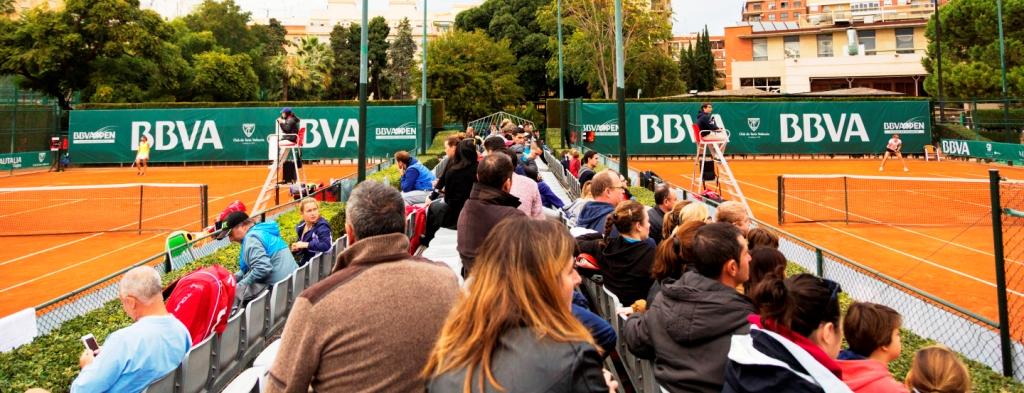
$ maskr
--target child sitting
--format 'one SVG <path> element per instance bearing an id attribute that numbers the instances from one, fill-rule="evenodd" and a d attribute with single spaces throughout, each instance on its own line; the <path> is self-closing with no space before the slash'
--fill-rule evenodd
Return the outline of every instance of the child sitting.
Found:
<path id="1" fill-rule="evenodd" d="M 902 323 L 901 315 L 893 309 L 883 305 L 870 303 L 854 302 L 848 309 L 843 325 L 844 333 L 850 348 L 839 353 L 839 363 L 842 373 L 842 380 L 855 392 L 908 392 L 907 388 L 895 380 L 888 371 L 888 364 L 898 358 L 902 348 L 899 330 Z"/>

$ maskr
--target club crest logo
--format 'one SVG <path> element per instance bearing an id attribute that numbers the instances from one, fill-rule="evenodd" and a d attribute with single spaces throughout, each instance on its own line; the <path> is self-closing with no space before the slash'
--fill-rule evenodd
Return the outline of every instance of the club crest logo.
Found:
<path id="1" fill-rule="evenodd" d="M 42 153 L 38 153 L 38 161 L 41 163 L 45 161 L 46 157 L 47 154 L 44 152 L 40 152 Z"/>
<path id="2" fill-rule="evenodd" d="M 756 132 L 760 126 L 761 120 L 760 118 L 748 118 L 747 121 L 749 127 L 752 132 Z"/>
<path id="3" fill-rule="evenodd" d="M 254 133 L 255 129 L 255 124 L 253 123 L 243 123 L 242 128 L 243 132 L 247 138 L 251 138 Z"/>

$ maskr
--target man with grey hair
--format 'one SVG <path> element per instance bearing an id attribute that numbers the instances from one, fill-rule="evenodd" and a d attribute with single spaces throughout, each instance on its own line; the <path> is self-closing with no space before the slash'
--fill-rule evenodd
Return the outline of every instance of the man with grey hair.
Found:
<path id="1" fill-rule="evenodd" d="M 176 369 L 192 345 L 189 332 L 185 326 L 166 310 L 161 294 L 162 289 L 160 275 L 153 267 L 139 266 L 125 273 L 119 284 L 119 297 L 124 310 L 134 323 L 107 336 L 103 346 L 95 352 L 86 349 L 79 358 L 82 370 L 71 386 L 71 392 L 140 392 L 153 382 Z"/>
<path id="2" fill-rule="evenodd" d="M 239 271 L 234 275 L 237 283 L 235 306 L 239 306 L 253 299 L 264 289 L 288 277 L 298 266 L 288 246 L 281 237 L 279 225 L 273 221 L 257 223 L 244 212 L 231 212 L 219 226 L 218 240 L 226 236 L 231 240 L 241 244 L 239 259 Z"/>
<path id="3" fill-rule="evenodd" d="M 296 299 L 283 332 L 281 347 L 263 387 L 265 392 L 307 392 L 311 385 L 314 391 L 377 392 L 381 391 L 424 392 L 425 384 L 420 374 L 445 320 L 459 293 L 458 281 L 453 271 L 445 265 L 408 255 L 409 241 L 405 234 L 405 213 L 403 199 L 395 188 L 373 181 L 363 181 L 352 191 L 347 205 L 345 229 L 349 246 L 340 253 L 330 276 L 306 290 Z"/>

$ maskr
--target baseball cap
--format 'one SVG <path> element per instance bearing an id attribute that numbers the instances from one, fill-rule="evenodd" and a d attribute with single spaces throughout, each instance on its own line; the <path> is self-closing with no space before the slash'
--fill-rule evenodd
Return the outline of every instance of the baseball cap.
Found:
<path id="1" fill-rule="evenodd" d="M 289 107 L 284 107 L 281 111 L 281 113 L 291 113 L 292 111 L 293 110 Z"/>
<path id="2" fill-rule="evenodd" d="M 218 223 L 216 227 L 219 232 L 217 236 L 217 240 L 223 239 L 228 233 L 232 229 L 248 219 L 250 217 L 244 212 L 237 211 L 229 214 L 222 222 Z"/>

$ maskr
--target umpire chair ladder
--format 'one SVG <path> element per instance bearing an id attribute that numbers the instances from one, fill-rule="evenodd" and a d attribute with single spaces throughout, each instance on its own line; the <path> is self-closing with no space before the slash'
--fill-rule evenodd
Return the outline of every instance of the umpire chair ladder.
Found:
<path id="1" fill-rule="evenodd" d="M 691 178 L 691 191 L 698 195 L 707 190 L 707 181 L 704 177 L 706 166 L 709 162 L 713 165 L 715 188 L 720 197 L 725 199 L 727 194 L 732 199 L 743 204 L 747 211 L 748 216 L 753 219 L 754 215 L 724 155 L 723 150 L 725 146 L 729 141 L 728 137 L 723 141 L 703 141 L 698 126 L 693 124 L 694 140 L 697 146 L 693 174 Z"/>
<path id="2" fill-rule="evenodd" d="M 304 181 L 303 170 L 300 164 L 298 150 L 302 148 L 304 143 L 305 128 L 300 128 L 296 141 L 296 143 L 281 139 L 280 128 L 276 136 L 276 142 L 278 144 L 277 159 L 272 161 L 269 167 L 268 173 L 259 195 L 251 211 L 254 213 L 260 212 L 265 209 L 270 201 L 272 194 L 278 193 L 278 185 L 276 181 L 278 172 L 287 162 L 284 160 L 290 156 L 296 177 L 296 183 L 300 185 L 300 189 L 299 194 L 300 198 L 308 194 Z M 270 143 L 275 143 L 271 141 L 267 141 Z"/>

